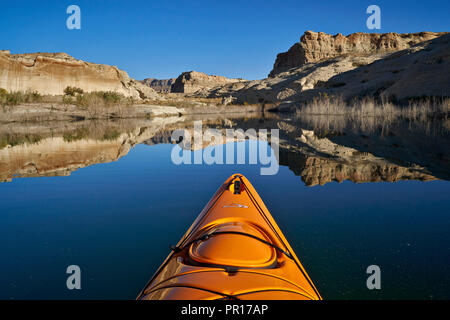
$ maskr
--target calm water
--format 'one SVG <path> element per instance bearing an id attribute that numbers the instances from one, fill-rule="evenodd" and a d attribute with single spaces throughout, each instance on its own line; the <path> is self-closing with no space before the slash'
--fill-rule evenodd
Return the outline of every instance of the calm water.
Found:
<path id="1" fill-rule="evenodd" d="M 288 137 L 293 131 L 281 132 L 280 168 L 277 175 L 260 176 L 260 165 L 174 165 L 171 160 L 172 145 L 167 143 L 167 134 L 157 130 L 150 124 L 150 135 L 141 141 L 135 137 L 128 149 L 118 151 L 111 147 L 120 137 L 112 131 L 95 133 L 99 138 L 94 146 L 88 143 L 90 136 L 76 137 L 78 128 L 64 134 L 63 147 L 56 134 L 42 135 L 26 148 L 18 144 L 0 152 L 0 168 L 9 182 L 0 183 L 0 299 L 64 298 L 71 299 L 134 299 L 169 252 L 169 246 L 177 242 L 222 182 L 233 173 L 239 172 L 247 176 L 259 193 L 325 299 L 407 299 L 450 299 L 450 193 L 448 158 L 442 141 L 448 141 L 448 135 L 425 138 L 424 144 L 441 146 L 444 151 L 431 150 L 427 156 L 406 152 L 409 157 L 398 151 L 387 166 L 382 143 L 393 145 L 389 138 L 363 136 L 364 143 L 360 145 L 356 135 L 329 134 L 327 139 L 341 143 L 348 136 L 347 147 L 360 146 L 361 151 L 354 151 L 355 156 L 375 149 L 376 158 L 359 158 L 361 168 L 354 168 L 340 161 L 344 153 L 324 156 L 323 138 L 292 146 Z M 80 265 L 82 273 L 82 290 L 69 291 L 66 287 L 66 267 L 73 264 Z M 366 287 L 366 267 L 373 264 L 381 266 L 382 289 L 370 291 Z M 398 130 L 392 137 L 402 141 L 406 139 Z M 70 161 L 70 175 L 60 174 Z M 58 170 L 53 170 L 50 163 L 58 163 Z M 141 129 L 134 131 L 141 135 L 146 132 Z M 411 170 L 402 172 L 407 163 Z M 266 127 L 273 128 L 275 123 L 269 122 Z M 401 149 L 402 145 L 394 144 L 394 149 Z M 411 144 L 419 145 L 411 136 Z"/>

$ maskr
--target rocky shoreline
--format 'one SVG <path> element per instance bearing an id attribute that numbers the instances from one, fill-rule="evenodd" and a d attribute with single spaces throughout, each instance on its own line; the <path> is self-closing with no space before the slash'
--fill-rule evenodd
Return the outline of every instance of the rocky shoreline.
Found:
<path id="1" fill-rule="evenodd" d="M 119 105 L 108 107 L 94 107 L 81 108 L 78 106 L 72 105 L 41 103 L 36 103 L 32 104 L 22 104 L 17 106 L 0 108 L 0 123 L 32 122 L 49 121 L 74 121 L 100 119 L 129 119 L 163 117 L 188 115 L 229 114 L 254 114 L 262 112 L 264 108 L 260 105 L 232 106 L 201 104 L 193 106 L 183 106 L 157 105 L 147 104 Z"/>

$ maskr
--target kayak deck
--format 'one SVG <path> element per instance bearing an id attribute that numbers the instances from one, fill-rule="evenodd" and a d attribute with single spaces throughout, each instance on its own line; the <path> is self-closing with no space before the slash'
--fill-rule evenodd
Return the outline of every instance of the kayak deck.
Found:
<path id="1" fill-rule="evenodd" d="M 274 300 L 316 300 L 321 299 L 320 295 L 284 236 L 254 188 L 244 176 L 236 174 L 228 178 L 215 194 L 161 266 L 139 295 L 137 299 L 206 300 L 224 299 Z"/>

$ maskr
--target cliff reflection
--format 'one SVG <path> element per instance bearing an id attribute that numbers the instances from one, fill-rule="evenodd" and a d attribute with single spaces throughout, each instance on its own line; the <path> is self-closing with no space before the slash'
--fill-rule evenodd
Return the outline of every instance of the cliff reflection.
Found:
<path id="1" fill-rule="evenodd" d="M 357 183 L 382 181 L 393 182 L 401 180 L 416 180 L 425 181 L 439 179 L 448 180 L 450 176 L 449 125 L 448 120 L 422 121 L 405 121 L 397 119 L 390 122 L 385 120 L 368 119 L 360 123 L 356 121 L 337 117 L 283 117 L 265 114 L 255 118 L 243 118 L 237 115 L 192 117 L 170 117 L 141 120 L 59 122 L 51 123 L 14 123 L 0 126 L 0 181 L 10 181 L 15 178 L 24 177 L 65 176 L 78 169 L 95 164 L 115 161 L 124 156 L 136 145 L 143 143 L 149 145 L 164 143 L 171 143 L 170 136 L 174 129 L 193 130 L 193 120 L 203 120 L 203 130 L 210 128 L 222 130 L 229 128 L 280 129 L 280 165 L 287 166 L 309 186 L 320 185 L 333 181 L 350 180 Z"/>

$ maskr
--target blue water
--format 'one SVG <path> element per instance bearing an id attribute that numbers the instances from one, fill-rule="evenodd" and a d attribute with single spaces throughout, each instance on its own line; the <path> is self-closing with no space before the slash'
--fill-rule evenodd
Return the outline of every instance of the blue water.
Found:
<path id="1" fill-rule="evenodd" d="M 20 178 L 0 185 L 0 299 L 134 299 L 169 252 L 169 245 L 177 242 L 222 182 L 233 173 L 239 172 L 247 176 L 259 193 L 325 299 L 450 299 L 450 183 L 446 181 L 381 183 L 329 183 L 323 186 L 308 187 L 286 167 L 280 166 L 278 174 L 271 176 L 260 176 L 260 165 L 174 165 L 169 158 L 173 145 L 162 144 L 153 146 L 138 145 L 124 157 L 115 162 L 94 165 L 75 171 L 67 177 Z M 66 286 L 66 267 L 73 264 L 81 266 L 81 290 L 68 290 Z M 381 267 L 381 290 L 368 290 L 366 286 L 366 268 L 373 263 Z"/>

